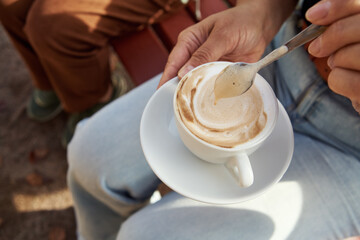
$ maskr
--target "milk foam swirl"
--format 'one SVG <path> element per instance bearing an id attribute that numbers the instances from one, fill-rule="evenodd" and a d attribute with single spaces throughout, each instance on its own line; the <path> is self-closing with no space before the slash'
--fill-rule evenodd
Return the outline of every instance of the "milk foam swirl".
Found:
<path id="1" fill-rule="evenodd" d="M 227 66 L 227 63 L 210 64 L 199 68 L 186 75 L 179 84 L 180 84 L 177 94 L 177 108 L 182 121 L 189 130 L 195 135 L 201 139 L 212 144 L 223 147 L 232 148 L 253 138 L 260 133 L 266 124 L 267 116 L 264 110 L 263 101 L 259 91 L 255 85 L 241 96 L 220 99 L 215 104 L 214 88 L 215 80 L 217 75 L 223 68 Z"/>

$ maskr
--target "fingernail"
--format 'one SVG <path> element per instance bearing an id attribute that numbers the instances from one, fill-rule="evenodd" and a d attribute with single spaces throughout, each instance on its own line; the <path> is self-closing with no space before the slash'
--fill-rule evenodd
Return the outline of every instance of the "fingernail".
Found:
<path id="1" fill-rule="evenodd" d="M 314 56 L 318 56 L 318 55 L 320 52 L 320 38 L 319 40 L 320 36 L 319 38 L 315 40 L 312 42 L 311 43 L 309 46 L 308 50 L 310 54 Z"/>
<path id="2" fill-rule="evenodd" d="M 332 54 L 328 59 L 327 63 L 330 68 L 333 69 L 334 65 L 334 57 Z"/>
<path id="3" fill-rule="evenodd" d="M 325 18 L 328 14 L 330 9 L 331 4 L 330 1 L 322 1 L 317 4 L 309 9 L 306 13 L 306 18 L 311 22 Z"/>
<path id="4" fill-rule="evenodd" d="M 190 71 L 193 69 L 194 69 L 194 67 L 190 65 L 186 65 L 188 66 L 183 66 L 178 73 L 179 78 L 181 78 L 185 75 Z"/>

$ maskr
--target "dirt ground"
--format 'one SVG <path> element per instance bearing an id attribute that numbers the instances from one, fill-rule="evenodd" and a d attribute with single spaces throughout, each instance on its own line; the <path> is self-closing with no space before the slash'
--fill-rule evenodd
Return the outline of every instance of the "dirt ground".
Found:
<path id="1" fill-rule="evenodd" d="M 23 62 L 5 34 L 4 29 L 0 25 L 0 240 L 70 239 L 75 239 L 75 222 L 71 197 L 66 185 L 66 173 L 67 169 L 66 152 L 62 147 L 59 141 L 67 116 L 63 113 L 55 119 L 47 123 L 37 123 L 27 118 L 25 111 L 26 102 L 30 95 L 32 88 L 29 74 Z"/>
<path id="2" fill-rule="evenodd" d="M 32 90 L 30 76 L 22 60 L 10 42 L 0 24 L 0 240 L 40 240 L 44 239 L 55 240 L 71 240 L 76 239 L 75 232 L 75 222 L 71 196 L 66 185 L 66 173 L 67 169 L 66 152 L 60 143 L 60 139 L 66 119 L 65 113 L 46 123 L 38 123 L 27 118 L 25 111 L 25 107 Z"/>

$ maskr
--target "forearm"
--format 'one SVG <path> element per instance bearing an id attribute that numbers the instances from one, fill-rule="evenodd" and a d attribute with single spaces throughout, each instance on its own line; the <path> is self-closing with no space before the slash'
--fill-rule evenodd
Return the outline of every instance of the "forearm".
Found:
<path id="1" fill-rule="evenodd" d="M 260 59 L 266 47 L 274 37 L 284 22 L 295 8 L 297 0 L 238 0 L 237 6 L 207 17 L 200 22 L 188 28 L 181 33 L 179 37 L 176 45 L 169 56 L 168 61 L 161 79 L 159 85 L 160 86 L 168 80 L 177 75 L 181 78 L 190 70 L 195 67 L 207 62 L 214 61 L 223 60 L 235 62 L 254 62 Z"/>
<path id="2" fill-rule="evenodd" d="M 241 7 L 241 5 L 246 4 L 251 4 L 256 14 L 255 16 L 263 21 L 264 27 L 263 25 L 264 34 L 266 37 L 268 42 L 270 42 L 286 19 L 289 17 L 294 10 L 299 0 L 237 0 L 237 6 Z"/>

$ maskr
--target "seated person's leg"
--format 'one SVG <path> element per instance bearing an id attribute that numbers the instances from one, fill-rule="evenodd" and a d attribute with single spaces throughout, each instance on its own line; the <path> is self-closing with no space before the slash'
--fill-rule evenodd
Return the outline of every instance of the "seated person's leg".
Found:
<path id="1" fill-rule="evenodd" d="M 61 1 L 54 0 L 34 1 L 26 20 L 24 30 L 34 50 L 39 57 L 52 86 L 60 99 L 65 110 L 70 113 L 79 113 L 102 101 L 111 83 L 110 79 L 109 56 L 109 40 L 114 37 L 125 36 L 147 25 L 150 19 L 162 12 L 162 16 L 167 14 L 173 5 L 174 10 L 181 6 L 180 1 L 160 0 L 153 1 L 135 0 L 85 0 L 79 1 L 65 0 Z"/>
<path id="2" fill-rule="evenodd" d="M 116 83 L 116 78 L 111 80 L 109 56 L 109 42 L 112 38 L 125 36 L 147 26 L 150 20 L 155 21 L 184 5 L 180 1 L 164 0 L 149 1 L 139 0 L 84 0 L 80 1 L 64 0 L 47 0 L 45 1 L 34 1 L 26 17 L 26 23 L 24 27 L 24 31 L 35 54 L 41 61 L 41 66 L 51 86 L 44 88 L 39 84 L 36 85 L 39 90 L 55 90 L 49 93 L 50 97 L 41 97 L 41 99 L 51 99 L 47 101 L 32 101 L 31 107 L 28 108 L 29 115 L 33 118 L 42 121 L 48 120 L 58 108 L 60 99 L 62 108 L 70 114 L 62 139 L 62 143 L 65 147 L 71 139 L 77 122 L 86 117 L 90 116 L 100 108 L 120 95 L 125 89 L 119 89 L 122 84 Z M 41 92 L 33 95 L 48 95 Z"/>
<path id="3" fill-rule="evenodd" d="M 146 204 L 159 183 L 159 181 L 146 162 L 140 146 L 139 131 L 140 120 L 144 108 L 150 96 L 154 93 L 158 83 L 158 79 L 154 79 L 133 90 L 101 110 L 91 118 L 79 123 L 75 135 L 68 148 L 68 157 L 69 163 L 68 182 L 74 201 L 78 231 L 86 239 L 104 239 L 116 233 L 123 220 L 134 211 Z"/>
<path id="4" fill-rule="evenodd" d="M 205 204 L 185 198 L 175 193 L 171 193 L 155 204 L 148 206 L 136 213 L 123 224 L 118 235 L 118 239 L 164 239 L 168 240 L 175 239 L 271 239 L 340 239 L 360 234 L 360 207 L 359 203 L 360 195 L 360 180 L 358 176 L 360 171 L 360 161 L 351 155 L 347 155 L 328 145 L 300 134 L 295 134 L 295 148 L 294 157 L 287 172 L 281 181 L 264 194 L 253 200 L 233 205 L 218 206 Z"/>

